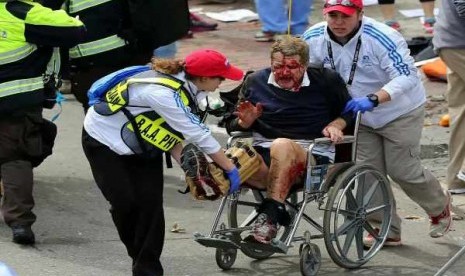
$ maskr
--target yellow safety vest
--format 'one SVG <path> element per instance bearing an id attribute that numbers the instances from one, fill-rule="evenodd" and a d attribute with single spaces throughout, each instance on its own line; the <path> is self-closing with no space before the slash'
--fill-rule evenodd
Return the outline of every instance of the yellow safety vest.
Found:
<path id="1" fill-rule="evenodd" d="M 130 120 L 124 124 L 121 130 L 121 136 L 126 145 L 135 153 L 139 154 L 143 153 L 142 147 L 151 152 L 169 151 L 176 145 L 184 140 L 183 135 L 179 132 L 170 127 L 162 117 L 154 111 L 148 111 L 132 117 L 137 126 L 137 131 L 144 142 L 145 146 L 140 145 L 136 133 Z M 184 89 L 182 81 L 170 76 L 156 76 L 158 77 L 140 79 L 134 78 L 130 78 L 117 84 L 107 92 L 105 94 L 102 100 L 94 105 L 94 110 L 99 114 L 105 116 L 109 116 L 121 111 L 125 113 L 129 112 L 124 108 L 131 106 L 129 102 L 128 88 L 130 84 L 148 83 L 161 85 L 172 89 L 174 93 L 178 93 L 178 96 L 185 106 L 189 106 L 196 114 L 200 116 L 200 112 L 198 112 L 198 108 L 188 92 Z"/>

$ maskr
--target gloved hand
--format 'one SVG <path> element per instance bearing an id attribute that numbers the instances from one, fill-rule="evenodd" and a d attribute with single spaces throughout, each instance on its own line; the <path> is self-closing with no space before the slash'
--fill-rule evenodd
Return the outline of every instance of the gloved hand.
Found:
<path id="1" fill-rule="evenodd" d="M 359 98 L 354 98 L 349 101 L 346 105 L 344 109 L 343 113 L 346 113 L 351 111 L 355 114 L 359 111 L 363 113 L 366 111 L 372 111 L 374 107 L 374 103 L 367 98 L 369 97 L 361 97 Z"/>
<path id="2" fill-rule="evenodd" d="M 241 181 L 238 169 L 235 166 L 234 169 L 230 170 L 231 171 L 226 171 L 226 173 L 230 182 L 229 194 L 233 193 L 239 190 L 241 182 Z"/>

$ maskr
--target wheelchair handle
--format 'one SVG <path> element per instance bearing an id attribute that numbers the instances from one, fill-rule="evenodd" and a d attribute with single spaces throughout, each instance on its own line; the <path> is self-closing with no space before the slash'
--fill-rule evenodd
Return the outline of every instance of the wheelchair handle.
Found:
<path id="1" fill-rule="evenodd" d="M 353 143 L 355 140 L 355 136 L 351 135 L 344 135 L 342 141 L 335 143 L 338 144 L 342 144 Z M 334 143 L 329 139 L 331 138 L 323 137 L 321 138 L 317 138 L 313 140 L 314 144 L 329 144 Z"/>

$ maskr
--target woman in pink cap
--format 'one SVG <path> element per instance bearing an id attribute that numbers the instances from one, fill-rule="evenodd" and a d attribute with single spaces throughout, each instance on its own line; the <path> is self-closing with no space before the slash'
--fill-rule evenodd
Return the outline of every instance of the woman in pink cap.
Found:
<path id="1" fill-rule="evenodd" d="M 82 141 L 85 154 L 90 164 L 95 181 L 105 197 L 111 205 L 110 211 L 121 240 L 125 245 L 133 263 L 132 267 L 133 275 L 163 275 L 163 269 L 159 259 L 163 248 L 165 227 L 163 208 L 163 153 L 169 152 L 179 164 L 183 144 L 190 143 L 195 144 L 226 172 L 231 183 L 230 193 L 239 189 L 240 178 L 236 167 L 225 155 L 221 147 L 206 125 L 202 123 L 202 112 L 197 104 L 205 97 L 207 92 L 216 90 L 224 79 L 241 80 L 243 76 L 243 71 L 231 65 L 224 55 L 212 49 L 204 49 L 190 53 L 184 60 L 166 59 L 152 59 L 151 70 L 145 70 L 121 81 L 106 92 L 102 99 L 91 107 L 85 117 Z"/>

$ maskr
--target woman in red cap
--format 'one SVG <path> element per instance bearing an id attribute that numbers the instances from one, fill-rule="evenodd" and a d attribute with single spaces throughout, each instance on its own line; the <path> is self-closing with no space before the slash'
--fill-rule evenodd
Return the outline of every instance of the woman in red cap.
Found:
<path id="1" fill-rule="evenodd" d="M 225 155 L 221 147 L 201 119 L 202 112 L 197 104 L 206 96 L 206 92 L 216 90 L 224 79 L 241 80 L 243 76 L 243 71 L 231 65 L 223 54 L 211 49 L 203 49 L 191 53 L 184 60 L 166 59 L 152 59 L 151 70 L 147 70 L 123 80 L 106 92 L 102 99 L 91 107 L 85 117 L 82 141 L 85 154 L 90 164 L 95 181 L 105 197 L 111 205 L 111 215 L 120 237 L 133 261 L 133 275 L 163 275 L 163 269 L 159 259 L 162 251 L 164 240 L 163 185 L 163 152 L 169 152 L 179 164 L 183 143 L 192 143 L 196 145 L 221 167 L 225 170 L 231 182 L 230 192 L 237 190 L 240 183 L 240 178 L 236 167 Z"/>

